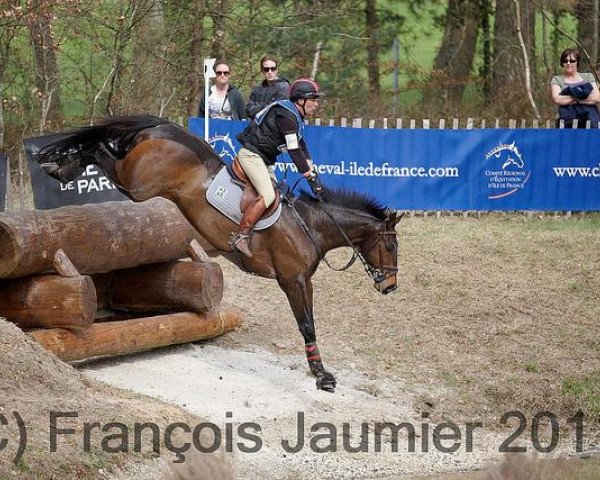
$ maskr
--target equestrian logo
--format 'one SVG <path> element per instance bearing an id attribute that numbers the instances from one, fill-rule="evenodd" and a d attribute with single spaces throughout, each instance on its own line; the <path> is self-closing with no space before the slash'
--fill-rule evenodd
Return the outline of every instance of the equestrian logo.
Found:
<path id="1" fill-rule="evenodd" d="M 510 144 L 500 144 L 485 155 L 486 167 L 484 172 L 487 182 L 487 198 L 494 200 L 506 197 L 520 191 L 524 188 L 530 177 L 531 171 L 527 170 L 525 162 L 522 154 L 517 146 L 515 140 Z"/>
<path id="2" fill-rule="evenodd" d="M 210 138 L 209 141 L 210 144 L 218 155 L 223 159 L 227 161 L 233 161 L 236 154 L 236 149 L 232 139 L 229 133 L 223 135 L 218 134 Z"/>

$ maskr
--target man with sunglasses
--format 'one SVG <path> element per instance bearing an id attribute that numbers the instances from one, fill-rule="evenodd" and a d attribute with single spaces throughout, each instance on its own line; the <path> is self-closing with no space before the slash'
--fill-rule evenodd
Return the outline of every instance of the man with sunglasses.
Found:
<path id="1" fill-rule="evenodd" d="M 280 76 L 278 70 L 278 63 L 273 57 L 266 55 L 260 60 L 261 70 L 266 78 L 256 87 L 252 91 L 249 98 L 249 101 L 246 106 L 246 113 L 249 118 L 253 118 L 261 110 L 272 102 L 288 98 L 288 90 L 290 85 L 288 80 Z"/>
<path id="2" fill-rule="evenodd" d="M 221 61 L 215 63 L 214 70 L 216 75 L 215 82 L 211 87 L 208 99 L 208 111 L 210 118 L 215 118 L 239 120 L 246 118 L 243 96 L 239 90 L 234 86 L 230 84 L 231 73 L 231 69 L 228 63 Z M 200 100 L 198 116 L 203 118 L 206 114 L 206 110 L 204 94 Z"/>
<path id="3" fill-rule="evenodd" d="M 278 155 L 283 152 L 287 152 L 295 164 L 298 170 L 308 182 L 315 196 L 320 197 L 322 190 L 304 139 L 304 119 L 314 115 L 318 107 L 320 98 L 324 95 L 316 81 L 308 78 L 300 78 L 291 85 L 289 91 L 289 100 L 280 100 L 272 103 L 259 112 L 246 128 L 236 137 L 242 146 L 234 161 L 243 171 L 259 195 L 256 201 L 244 209 L 239 231 L 232 234 L 230 241 L 231 246 L 248 257 L 252 256 L 249 243 L 253 227 L 276 198 L 273 182 L 276 181 L 274 170 Z"/>

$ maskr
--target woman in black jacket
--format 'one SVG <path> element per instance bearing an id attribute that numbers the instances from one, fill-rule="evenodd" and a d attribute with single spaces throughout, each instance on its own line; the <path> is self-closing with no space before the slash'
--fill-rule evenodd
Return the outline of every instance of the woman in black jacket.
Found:
<path id="1" fill-rule="evenodd" d="M 253 118 L 258 112 L 271 103 L 278 100 L 288 99 L 290 85 L 288 80 L 279 76 L 278 69 L 278 63 L 273 57 L 266 55 L 260 60 L 261 70 L 266 78 L 256 87 L 252 91 L 250 95 L 248 104 L 246 106 L 246 113 L 249 118 Z"/>

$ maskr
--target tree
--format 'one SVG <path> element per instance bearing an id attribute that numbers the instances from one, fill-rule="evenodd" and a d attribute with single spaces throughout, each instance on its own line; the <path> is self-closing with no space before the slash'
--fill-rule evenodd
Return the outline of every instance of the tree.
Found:
<path id="1" fill-rule="evenodd" d="M 443 39 L 434 62 L 429 84 L 434 88 L 427 97 L 429 103 L 439 110 L 446 110 L 451 106 L 457 105 L 461 101 L 464 90 L 470 79 L 470 74 L 476 47 L 479 29 L 483 17 L 486 12 L 482 7 L 479 0 L 449 0 L 444 22 L 445 27 Z"/>
<path id="2" fill-rule="evenodd" d="M 577 39 L 579 43 L 588 53 L 592 62 L 591 68 L 595 68 L 599 59 L 598 55 L 599 13 L 599 0 L 578 0 L 574 10 L 578 22 Z"/>
<path id="3" fill-rule="evenodd" d="M 517 112 L 522 111 L 524 105 L 527 105 L 527 94 L 525 74 L 526 71 L 519 33 L 522 35 L 524 46 L 528 55 L 529 67 L 535 79 L 534 59 L 535 45 L 534 39 L 535 21 L 533 5 L 530 1 L 520 3 L 520 15 L 521 21 L 518 29 L 516 24 L 517 12 L 514 0 L 496 0 L 494 38 L 494 66 L 492 76 L 492 87 L 488 101 L 494 101 L 503 108 Z"/>
<path id="4" fill-rule="evenodd" d="M 44 131 L 48 118 L 56 119 L 60 117 L 60 78 L 57 59 L 57 47 L 55 43 L 52 28 L 52 22 L 53 16 L 52 12 L 53 2 L 49 0 L 31 0 L 31 12 L 28 16 L 31 41 L 33 51 L 37 93 L 39 97 L 41 106 L 41 113 L 39 125 L 40 132 Z"/>
<path id="5" fill-rule="evenodd" d="M 379 57 L 379 43 L 378 38 L 379 30 L 377 14 L 377 4 L 376 0 L 366 0 L 366 35 L 368 39 L 367 48 L 368 91 L 371 102 L 379 100 L 380 92 Z"/>

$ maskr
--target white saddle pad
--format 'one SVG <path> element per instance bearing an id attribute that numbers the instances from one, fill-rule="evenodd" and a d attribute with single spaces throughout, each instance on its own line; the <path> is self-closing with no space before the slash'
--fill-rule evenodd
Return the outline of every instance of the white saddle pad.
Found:
<path id="1" fill-rule="evenodd" d="M 236 223 L 239 224 L 242 217 L 242 213 L 240 209 L 240 203 L 243 192 L 242 188 L 231 179 L 226 167 L 223 167 L 208 188 L 206 192 L 206 198 L 208 202 L 224 215 Z M 281 213 L 282 207 L 281 202 L 275 211 L 269 216 L 258 221 L 253 230 L 263 230 L 273 225 L 277 220 Z"/>

